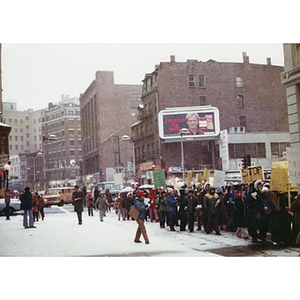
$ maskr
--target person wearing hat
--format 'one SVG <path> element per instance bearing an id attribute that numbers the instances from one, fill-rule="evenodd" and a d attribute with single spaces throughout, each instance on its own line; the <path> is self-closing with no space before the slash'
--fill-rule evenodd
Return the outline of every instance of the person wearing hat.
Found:
<path id="1" fill-rule="evenodd" d="M 74 210 L 77 214 L 78 220 L 78 224 L 81 225 L 82 225 L 82 220 L 83 202 L 85 197 L 83 192 L 81 191 L 79 191 L 79 186 L 77 185 L 75 186 L 75 190 L 73 193 L 72 197 L 73 203 L 72 203 L 74 206 Z"/>
<path id="2" fill-rule="evenodd" d="M 219 227 L 218 216 L 221 202 L 220 201 L 219 195 L 215 193 L 215 187 L 211 186 L 209 188 L 209 193 L 205 195 L 203 204 L 203 208 L 206 210 L 207 214 L 207 225 L 205 229 L 206 233 L 209 234 L 213 228 L 215 230 L 216 235 L 221 235 Z"/>
<path id="3" fill-rule="evenodd" d="M 103 218 L 106 210 L 108 208 L 109 204 L 104 192 L 102 191 L 101 190 L 100 195 L 97 199 L 95 203 L 95 208 L 100 210 L 99 211 L 100 221 L 103 222 Z"/>
<path id="4" fill-rule="evenodd" d="M 33 207 L 32 196 L 30 192 L 30 188 L 29 187 L 25 187 L 25 191 L 22 195 L 20 201 L 21 199 L 21 209 L 24 210 L 23 221 L 23 225 L 25 229 L 30 228 L 37 228 L 34 226 L 34 222 L 32 208 Z M 29 227 L 28 224 L 28 215 L 29 217 Z"/>
<path id="5" fill-rule="evenodd" d="M 144 201 L 146 194 L 144 191 L 139 191 L 137 194 L 137 196 L 134 201 L 134 204 L 135 206 L 140 212 L 138 219 L 136 220 L 138 224 L 138 229 L 137 227 L 136 235 L 134 241 L 136 243 L 141 243 L 140 239 L 141 233 L 143 236 L 146 244 L 149 244 L 149 241 L 144 223 L 144 221 L 146 214 L 147 207 Z"/>
<path id="6" fill-rule="evenodd" d="M 246 197 L 246 216 L 249 228 L 248 231 L 252 238 L 252 242 L 257 243 L 258 239 L 264 241 L 266 238 L 266 234 L 267 230 L 266 225 L 266 209 L 262 197 L 261 190 L 262 180 L 254 180 L 252 187 L 248 193 Z M 259 229 L 259 235 L 258 231 Z"/>
<path id="7" fill-rule="evenodd" d="M 188 191 L 188 195 L 185 197 L 184 201 L 186 206 L 185 207 L 185 212 L 187 213 L 189 225 L 188 226 L 188 231 L 192 233 L 194 232 L 194 217 L 196 209 L 197 203 L 195 196 L 194 198 L 194 193 L 193 189 L 189 189 Z"/>

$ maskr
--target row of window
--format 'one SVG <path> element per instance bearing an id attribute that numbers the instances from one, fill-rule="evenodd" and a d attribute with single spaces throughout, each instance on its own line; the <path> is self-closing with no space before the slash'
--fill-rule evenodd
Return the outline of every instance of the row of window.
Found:
<path id="1" fill-rule="evenodd" d="M 198 85 L 199 88 L 204 88 L 206 87 L 205 76 L 206 75 L 198 75 L 198 82 L 196 82 L 196 76 L 193 74 L 189 74 L 188 77 L 188 83 L 190 88 L 194 88 Z M 243 87 L 243 82 L 242 77 L 238 76 L 237 78 L 236 76 L 236 86 L 239 87 Z"/>
<path id="2" fill-rule="evenodd" d="M 244 108 L 244 96 L 242 95 L 237 95 L 236 101 L 237 107 L 238 108 Z M 201 106 L 205 105 L 203 106 L 210 104 L 207 101 L 207 100 L 206 96 L 200 96 L 199 98 L 200 102 L 200 106 Z"/>
<path id="3" fill-rule="evenodd" d="M 49 150 L 59 148 L 67 146 L 66 145 L 65 139 L 61 141 L 53 142 L 53 140 L 50 144 L 49 142 L 47 148 Z M 74 139 L 70 139 L 69 141 L 69 145 L 71 146 L 75 146 L 75 141 Z M 82 144 L 81 139 L 76 140 L 78 141 L 78 145 L 81 145 Z"/>
<path id="4" fill-rule="evenodd" d="M 64 150 L 62 151 L 55 152 L 51 153 L 48 153 L 47 158 L 49 159 L 53 159 L 63 157 L 65 157 L 66 153 L 66 151 Z M 75 149 L 73 149 L 69 150 L 70 157 L 71 156 L 75 156 L 76 154 L 76 153 Z M 79 156 L 82 155 L 82 149 L 78 149 L 78 152 Z"/>
<path id="5" fill-rule="evenodd" d="M 137 160 L 137 161 L 147 159 L 154 158 L 159 156 L 159 147 L 158 142 L 156 142 L 156 146 L 155 148 L 154 143 L 148 144 L 146 144 L 146 146 L 139 147 L 136 149 L 135 150 L 135 156 Z"/>
<path id="6" fill-rule="evenodd" d="M 266 158 L 266 148 L 265 143 L 239 143 L 237 144 L 229 144 L 229 158 L 232 159 L 239 159 L 246 154 L 248 154 L 253 158 Z M 271 156 L 274 157 L 283 157 L 285 150 L 286 152 L 286 147 L 290 147 L 290 143 L 286 142 L 274 142 L 276 143 L 271 143 Z"/>

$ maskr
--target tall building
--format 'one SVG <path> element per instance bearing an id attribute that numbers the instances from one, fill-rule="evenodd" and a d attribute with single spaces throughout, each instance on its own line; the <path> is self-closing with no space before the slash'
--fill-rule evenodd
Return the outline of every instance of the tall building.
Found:
<path id="1" fill-rule="evenodd" d="M 282 155 L 289 143 L 286 100 L 284 88 L 281 83 L 282 66 L 272 66 L 271 58 L 267 58 L 265 65 L 250 63 L 247 53 L 243 53 L 243 63 L 218 62 L 211 59 L 205 62 L 194 60 L 188 60 L 184 62 L 175 62 L 175 56 L 171 56 L 170 62 L 161 62 L 152 73 L 146 74 L 143 83 L 143 93 L 142 97 L 143 105 L 140 110 L 140 118 L 132 127 L 132 135 L 135 147 L 136 171 L 141 183 L 150 182 L 149 172 L 153 165 L 158 165 L 170 171 L 181 169 L 181 151 L 180 134 L 177 140 L 162 139 L 160 135 L 164 121 L 159 119 L 159 113 L 163 111 L 184 111 L 193 109 L 199 112 L 216 108 L 219 113 L 219 120 L 213 119 L 215 125 L 219 124 L 220 130 L 228 130 L 228 143 L 227 148 L 229 160 L 226 170 L 238 170 L 243 155 L 250 154 L 252 161 L 255 165 L 261 165 L 265 168 L 270 168 L 272 162 Z M 220 135 L 213 136 L 209 134 L 207 119 L 203 115 L 206 131 L 202 136 L 186 138 L 184 142 L 185 168 L 198 170 L 209 169 L 222 169 L 222 160 L 220 154 Z M 178 132 L 186 121 L 181 117 L 176 119 L 167 121 L 177 125 L 172 129 Z"/>
<path id="2" fill-rule="evenodd" d="M 292 44 L 283 44 L 284 56 L 284 70 L 282 74 L 282 82 L 286 90 L 287 103 L 288 111 L 288 120 L 290 136 L 291 146 L 300 147 L 300 122 L 299 124 L 300 116 L 300 44 L 296 43 Z"/>
<path id="3" fill-rule="evenodd" d="M 45 159 L 44 180 L 45 183 L 44 188 L 48 187 L 74 185 L 80 181 L 80 167 L 82 156 L 81 126 L 79 101 L 77 97 L 72 98 L 62 95 L 61 101 L 57 104 L 49 103 L 47 109 L 42 109 L 41 114 L 42 134 L 44 161 Z"/>
<path id="4" fill-rule="evenodd" d="M 42 151 L 42 144 L 41 121 L 41 114 L 42 110 L 36 110 L 30 109 L 23 111 L 17 111 L 17 104 L 12 102 L 3 102 L 4 122 L 12 127 L 9 137 L 9 149 L 11 154 L 14 155 L 20 153 L 28 153 L 38 151 Z"/>
<path id="5" fill-rule="evenodd" d="M 82 127 L 83 163 L 83 172 L 85 184 L 96 183 L 102 181 L 114 181 L 113 174 L 117 172 L 125 172 L 125 167 L 128 172 L 132 171 L 133 155 L 132 143 L 128 141 L 122 141 L 123 136 L 131 134 L 130 127 L 137 119 L 138 106 L 142 103 L 141 101 L 142 85 L 130 85 L 114 84 L 114 72 L 97 71 L 95 78 L 83 94 L 80 95 L 80 100 Z"/>

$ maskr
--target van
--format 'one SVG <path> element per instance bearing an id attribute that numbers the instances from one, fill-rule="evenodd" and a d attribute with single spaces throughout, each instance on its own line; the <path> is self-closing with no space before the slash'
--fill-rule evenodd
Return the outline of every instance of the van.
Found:
<path id="1" fill-rule="evenodd" d="M 45 202 L 45 206 L 49 206 L 54 205 L 62 206 L 65 204 L 72 203 L 72 196 L 74 191 L 75 193 L 75 188 L 71 187 L 56 187 L 54 188 L 50 188 L 46 190 L 43 196 L 44 202 Z"/>

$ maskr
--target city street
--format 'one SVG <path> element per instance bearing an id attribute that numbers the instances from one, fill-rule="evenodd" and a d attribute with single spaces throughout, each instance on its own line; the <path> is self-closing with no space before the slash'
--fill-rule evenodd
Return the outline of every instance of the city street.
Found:
<path id="1" fill-rule="evenodd" d="M 4 215 L 0 219 L 0 238 L 1 242 L 0 257 L 130 257 L 216 257 L 220 256 L 229 257 L 298 257 L 300 250 L 296 248 L 272 246 L 269 233 L 266 243 L 253 244 L 251 239 L 238 238 L 233 232 L 221 231 L 222 237 L 212 234 L 208 235 L 201 230 L 194 233 L 182 232 L 176 226 L 176 232 L 171 232 L 169 228 L 161 229 L 158 223 L 145 222 L 146 229 L 150 240 L 150 245 L 146 245 L 142 239 L 143 243 L 137 244 L 133 242 L 137 226 L 136 221 L 119 221 L 114 211 L 108 212 L 104 222 L 100 222 L 98 211 L 94 211 L 94 217 L 89 217 L 86 208 L 83 214 L 83 226 L 78 226 L 77 221 L 77 216 L 72 205 L 70 204 L 62 207 L 54 206 L 45 209 L 46 220 L 35 222 L 36 229 L 24 229 L 22 225 L 23 217 L 21 213 L 11 216 L 11 221 L 6 221 Z"/>

